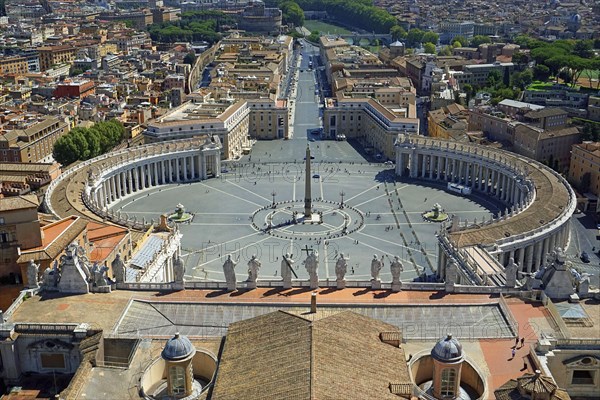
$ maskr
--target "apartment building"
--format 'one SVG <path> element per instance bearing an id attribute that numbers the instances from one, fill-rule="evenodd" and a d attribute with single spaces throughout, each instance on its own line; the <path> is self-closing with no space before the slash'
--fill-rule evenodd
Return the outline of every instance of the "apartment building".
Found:
<path id="1" fill-rule="evenodd" d="M 26 57 L 16 56 L 14 57 L 8 57 L 0 58 L 0 75 L 15 74 L 24 74 L 28 72 L 28 63 Z"/>
<path id="2" fill-rule="evenodd" d="M 499 109 L 500 108 L 486 107 L 479 107 L 469 110 L 469 129 L 483 132 L 488 139 L 500 142 L 509 150 L 547 164 L 557 170 L 562 171 L 569 167 L 571 146 L 580 142 L 580 133 L 577 127 L 567 126 L 566 111 L 559 109 L 546 108 L 532 111 L 526 107 L 522 108 L 520 113 L 511 116 Z"/>
<path id="3" fill-rule="evenodd" d="M 394 159 L 394 141 L 400 133 L 408 133 L 417 134 L 419 130 L 419 121 L 416 115 L 416 107 L 386 107 L 376 100 L 371 98 L 354 98 L 350 99 L 327 99 L 323 115 L 324 135 L 331 139 L 337 139 L 341 137 L 361 139 L 384 159 Z"/>
<path id="4" fill-rule="evenodd" d="M 584 142 L 584 143 L 572 145 L 571 156 L 568 177 L 569 182 L 576 188 L 582 192 L 590 193 L 597 197 L 600 196 L 600 142 Z"/>
<path id="5" fill-rule="evenodd" d="M 39 53 L 40 70 L 43 72 L 52 68 L 56 65 L 63 64 L 72 64 L 75 60 L 77 49 L 70 46 L 63 45 L 61 46 L 49 46 L 39 47 L 37 50 Z"/>
<path id="6" fill-rule="evenodd" d="M 455 140 L 456 141 L 468 141 L 467 133 L 469 112 L 462 106 L 458 104 L 449 104 L 451 105 L 434 110 L 428 112 L 428 135 L 432 137 Z"/>
<path id="7" fill-rule="evenodd" d="M 69 125 L 61 119 L 54 117 L 47 116 L 40 119 L 36 119 L 32 121 L 27 120 L 13 129 L 0 132 L 0 162 L 23 162 L 27 163 L 40 162 L 49 162 L 53 161 L 52 154 L 53 146 L 57 139 L 65 134 L 69 131 Z"/>
<path id="8" fill-rule="evenodd" d="M 492 71 L 496 71 L 500 73 L 501 79 L 504 83 L 508 85 L 510 81 L 510 76 L 514 70 L 514 63 L 507 63 L 495 62 L 490 64 L 473 64 L 464 66 L 462 73 L 457 72 L 454 76 L 460 86 L 464 86 L 465 84 L 469 84 L 475 87 L 486 87 L 489 75 Z"/>

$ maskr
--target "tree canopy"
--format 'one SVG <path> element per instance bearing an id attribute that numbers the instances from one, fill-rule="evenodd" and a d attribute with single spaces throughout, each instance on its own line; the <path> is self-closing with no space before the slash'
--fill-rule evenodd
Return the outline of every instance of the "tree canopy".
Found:
<path id="1" fill-rule="evenodd" d="M 292 24 L 295 26 L 303 26 L 305 18 L 304 12 L 296 2 L 290 0 L 282 2 L 279 6 L 282 11 L 283 17 L 283 22 L 287 24 Z"/>
<path id="2" fill-rule="evenodd" d="M 340 22 L 371 32 L 383 34 L 389 33 L 391 28 L 397 24 L 396 18 L 383 9 L 374 5 L 371 0 L 296 0 L 296 2 L 303 11 L 326 11 L 328 15 Z M 282 4 L 288 0 L 277 2 L 280 9 Z"/>
<path id="3" fill-rule="evenodd" d="M 180 41 L 206 41 L 212 44 L 221 39 L 222 35 L 219 33 L 222 26 L 230 26 L 235 24 L 235 18 L 220 11 L 212 10 L 198 11 L 186 12 L 181 15 L 181 20 L 177 21 L 173 21 L 150 25 L 148 30 L 153 41 L 172 43 Z"/>
<path id="4" fill-rule="evenodd" d="M 430 54 L 435 54 L 436 47 L 433 43 L 427 42 L 423 44 L 424 50 L 425 53 Z"/>
<path id="5" fill-rule="evenodd" d="M 489 43 L 491 43 L 491 39 L 487 36 L 483 35 L 475 35 L 471 41 L 470 45 L 473 47 L 477 47 L 482 44 Z"/>
<path id="6" fill-rule="evenodd" d="M 53 148 L 53 155 L 54 159 L 63 165 L 68 165 L 78 160 L 86 160 L 105 153 L 121 142 L 125 132 L 125 129 L 119 121 L 114 120 L 99 122 L 90 128 L 76 127 L 56 141 Z"/>

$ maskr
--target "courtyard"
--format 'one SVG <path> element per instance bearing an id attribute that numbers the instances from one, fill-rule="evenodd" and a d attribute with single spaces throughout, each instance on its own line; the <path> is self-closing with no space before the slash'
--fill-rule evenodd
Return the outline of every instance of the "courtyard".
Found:
<path id="1" fill-rule="evenodd" d="M 254 254 L 262 263 L 258 280 L 279 280 L 282 256 L 289 253 L 294 260 L 293 269 L 299 280 L 309 277 L 302 263 L 312 249 L 319 253 L 319 279 L 335 280 L 335 263 L 340 254 L 349 258 L 347 280 L 370 280 L 370 263 L 374 255 L 385 260 L 380 276 L 383 281 L 391 281 L 389 266 L 394 256 L 399 256 L 405 267 L 400 279 L 407 281 L 436 271 L 438 252 L 436 235 L 442 224 L 425 221 L 422 216 L 438 202 L 448 214 L 472 221 L 487 218 L 498 211 L 497 205 L 475 194 L 467 197 L 457 196 L 445 190 L 444 186 L 427 186 L 417 181 L 397 180 L 392 167 L 381 164 L 361 162 L 325 162 L 321 156 L 312 161 L 310 178 L 314 212 L 322 214 L 322 221 L 294 221 L 294 211 L 302 215 L 304 207 L 305 164 L 301 158 L 287 162 L 256 162 L 224 163 L 222 177 L 196 183 L 168 185 L 135 194 L 113 207 L 136 218 L 156 221 L 161 214 L 170 214 L 180 202 L 193 217 L 191 221 L 178 225 L 183 234 L 182 253 L 186 268 L 186 281 L 224 281 L 222 266 L 229 253 L 237 263 L 237 281 L 246 280 L 246 264 Z M 280 142 L 259 142 L 256 147 L 274 146 Z M 346 143 L 348 153 L 352 147 Z"/>

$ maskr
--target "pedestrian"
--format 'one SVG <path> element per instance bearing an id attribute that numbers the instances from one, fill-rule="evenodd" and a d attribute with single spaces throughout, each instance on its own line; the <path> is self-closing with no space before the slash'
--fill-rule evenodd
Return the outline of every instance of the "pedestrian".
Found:
<path id="1" fill-rule="evenodd" d="M 514 347 L 511 352 L 512 356 L 512 358 L 514 358 L 516 354 L 516 351 Z"/>
<path id="2" fill-rule="evenodd" d="M 525 339 L 523 336 L 520 340 L 520 344 L 522 348 L 524 345 Z"/>
<path id="3" fill-rule="evenodd" d="M 519 342 L 519 337 L 517 336 L 515 340 L 515 348 L 518 344 Z"/>

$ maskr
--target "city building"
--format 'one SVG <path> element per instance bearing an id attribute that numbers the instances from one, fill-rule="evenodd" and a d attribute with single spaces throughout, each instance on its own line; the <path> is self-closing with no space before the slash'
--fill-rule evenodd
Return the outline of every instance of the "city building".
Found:
<path id="1" fill-rule="evenodd" d="M 386 159 L 394 159 L 395 150 L 394 145 L 397 135 L 401 133 L 417 134 L 419 130 L 419 120 L 416 116 L 416 109 L 414 105 L 406 104 L 402 106 L 382 105 L 379 101 L 369 98 L 347 98 L 343 99 L 327 99 L 323 115 L 323 129 L 325 137 L 332 139 L 337 139 L 341 137 L 364 140 L 365 146 L 379 158 Z"/>
<path id="2" fill-rule="evenodd" d="M 29 70 L 27 59 L 25 57 L 17 56 L 12 57 L 4 57 L 0 59 L 0 75 L 6 75 L 11 74 L 18 75 L 27 73 Z"/>
<path id="3" fill-rule="evenodd" d="M 65 64 L 71 65 L 74 62 L 77 50 L 76 48 L 66 45 L 61 45 L 57 46 L 43 46 L 36 49 L 39 53 L 40 69 L 43 72 L 53 68 L 58 65 Z"/>
<path id="4" fill-rule="evenodd" d="M 48 116 L 39 120 L 27 121 L 13 129 L 4 132 L 0 132 L 0 161 L 5 162 L 24 162 L 28 163 L 41 162 L 53 162 L 52 152 L 54 144 L 58 138 L 69 132 L 69 125 L 65 122 L 55 117 Z"/>
<path id="5" fill-rule="evenodd" d="M 41 246 L 42 242 L 38 212 L 39 202 L 37 196 L 33 195 L 19 196 L 0 198 L 0 277 L 12 276 L 13 282 L 20 277 L 20 270 L 16 261 L 19 256 L 19 249 L 26 249 Z"/>
<path id="6" fill-rule="evenodd" d="M 288 137 L 288 110 L 286 101 L 273 101 L 268 99 L 242 100 L 237 101 L 230 97 L 217 100 L 210 98 L 205 101 L 202 96 L 192 96 L 192 101 L 186 103 L 154 121 L 149 123 L 144 135 L 147 140 L 151 142 L 170 140 L 209 134 L 219 136 L 223 144 L 222 155 L 223 159 L 233 159 L 251 150 L 250 138 L 272 139 Z"/>
<path id="7" fill-rule="evenodd" d="M 570 165 L 568 175 L 568 180 L 580 193 L 584 197 L 580 201 L 580 209 L 584 210 L 598 210 L 598 198 L 600 195 L 600 142 L 585 142 L 580 144 L 573 144 L 571 152 Z"/>

